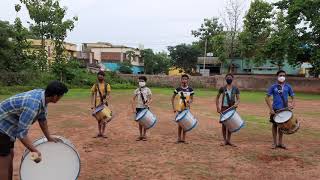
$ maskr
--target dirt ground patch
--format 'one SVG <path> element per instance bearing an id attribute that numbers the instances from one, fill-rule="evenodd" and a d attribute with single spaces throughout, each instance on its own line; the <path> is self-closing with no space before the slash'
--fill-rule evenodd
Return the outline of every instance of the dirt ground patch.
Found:
<path id="1" fill-rule="evenodd" d="M 198 126 L 186 135 L 189 144 L 175 144 L 177 131 L 177 124 L 173 121 L 174 117 L 170 104 L 170 96 L 164 95 L 154 95 L 154 102 L 151 108 L 152 112 L 158 117 L 158 124 L 148 132 L 148 142 L 135 142 L 138 135 L 137 123 L 132 120 L 134 116 L 128 103 L 131 96 L 126 93 L 114 93 L 112 98 L 111 106 L 116 118 L 107 125 L 107 139 L 96 139 L 92 138 L 97 132 L 96 121 L 90 116 L 89 99 L 65 99 L 54 105 L 50 104 L 48 122 L 51 133 L 63 136 L 71 140 L 75 145 L 81 157 L 81 171 L 80 180 L 130 179 L 258 179 L 320 179 L 320 133 L 320 120 L 318 115 L 320 102 L 316 101 L 298 100 L 296 111 L 301 120 L 301 128 L 297 133 L 283 137 L 289 150 L 271 150 L 272 139 L 271 132 L 271 125 L 268 121 L 268 113 L 265 104 L 257 104 L 242 102 L 239 111 L 240 115 L 247 118 L 245 127 L 233 135 L 232 141 L 239 146 L 235 148 L 220 146 L 222 138 L 220 125 L 218 121 L 218 116 L 215 112 L 214 98 L 199 97 L 195 99 L 192 111 L 199 121 Z M 14 167 L 15 179 L 18 179 L 20 161 L 24 148 L 21 143 L 17 141 Z M 34 125 L 30 131 L 31 137 L 35 139 L 42 135 L 38 125 Z M 308 109 L 311 103 L 313 110 Z"/>

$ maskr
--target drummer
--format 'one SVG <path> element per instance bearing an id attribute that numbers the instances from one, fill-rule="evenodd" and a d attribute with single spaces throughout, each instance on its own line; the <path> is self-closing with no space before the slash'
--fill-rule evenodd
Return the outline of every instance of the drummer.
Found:
<path id="1" fill-rule="evenodd" d="M 132 99 L 132 104 L 133 114 L 134 112 L 137 116 L 138 114 L 138 113 L 145 109 L 149 109 L 152 101 L 152 97 L 151 99 L 152 94 L 151 90 L 146 86 L 147 79 L 145 76 L 141 76 L 138 78 L 138 82 L 139 86 L 134 92 L 133 101 Z M 139 123 L 139 130 L 140 136 L 135 140 L 140 141 L 147 141 L 146 133 L 147 129 L 144 127 Z"/>
<path id="2" fill-rule="evenodd" d="M 233 81 L 234 77 L 232 74 L 227 74 L 225 77 L 226 85 L 220 88 L 217 95 L 216 100 L 216 105 L 217 111 L 218 113 L 222 113 L 226 110 L 232 108 L 237 108 L 240 102 L 240 92 L 238 88 L 237 87 L 233 85 Z M 222 133 L 224 141 L 222 145 L 229 145 L 235 147 L 237 146 L 231 143 L 231 133 L 224 124 L 220 123 L 222 124 Z M 220 105 L 219 101 L 220 97 L 222 94 L 222 101 Z"/>
<path id="3" fill-rule="evenodd" d="M 293 109 L 295 105 L 294 96 L 295 95 L 292 88 L 289 84 L 285 82 L 286 78 L 286 72 L 283 70 L 279 70 L 276 75 L 277 75 L 277 82 L 271 86 L 268 90 L 267 95 L 265 99 L 270 111 L 270 121 L 272 124 L 272 130 L 273 142 L 272 149 L 281 148 L 286 150 L 286 146 L 283 144 L 282 140 L 283 134 L 277 126 L 276 122 L 274 120 L 275 113 L 279 110 L 284 109 Z M 290 104 L 288 104 L 288 96 L 290 96 L 291 100 Z M 273 103 L 271 103 L 271 95 L 273 98 Z M 277 135 L 278 137 L 278 144 L 277 141 Z"/>
<path id="4" fill-rule="evenodd" d="M 100 105 L 104 104 L 107 106 L 108 106 L 108 102 L 110 98 L 111 87 L 110 84 L 105 81 L 105 75 L 104 71 L 99 71 L 97 74 L 97 82 L 92 86 L 91 91 L 91 110 L 93 111 Z M 109 119 L 99 120 L 97 118 L 98 128 L 98 134 L 93 138 L 98 138 L 100 137 L 107 138 L 106 134 L 105 136 L 106 123 L 112 119 L 110 117 Z"/>
<path id="5" fill-rule="evenodd" d="M 179 113 L 187 109 L 190 109 L 191 105 L 193 102 L 193 98 L 194 92 L 192 88 L 188 86 L 189 82 L 189 77 L 187 74 L 183 74 L 181 77 L 181 83 L 180 87 L 176 88 L 173 95 L 171 99 L 173 111 L 176 115 L 177 111 Z M 181 126 L 178 125 L 178 138 L 176 143 L 183 143 L 187 144 L 186 140 L 185 142 L 186 133 Z M 175 105 L 176 96 L 179 96 L 177 105 Z"/>
<path id="6" fill-rule="evenodd" d="M 15 95 L 5 100 L 0 103 L 0 180 L 12 180 L 13 170 L 14 144 L 17 137 L 27 149 L 38 154 L 41 158 L 41 154 L 32 143 L 32 141 L 28 135 L 28 131 L 31 126 L 34 122 L 38 121 L 40 127 L 43 133 L 48 140 L 52 142 L 58 142 L 59 140 L 51 136 L 48 129 L 47 120 L 47 107 L 49 103 L 57 103 L 64 94 L 68 92 L 67 87 L 62 83 L 58 81 L 54 81 L 49 83 L 45 90 L 41 89 L 36 89 Z"/>

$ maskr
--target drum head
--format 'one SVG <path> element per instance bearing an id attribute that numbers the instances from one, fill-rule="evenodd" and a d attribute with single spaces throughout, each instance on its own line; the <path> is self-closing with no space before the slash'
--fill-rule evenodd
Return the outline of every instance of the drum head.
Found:
<path id="1" fill-rule="evenodd" d="M 188 112 L 188 110 L 185 110 L 181 112 L 176 116 L 176 121 L 179 121 L 185 117 L 185 116 Z"/>
<path id="2" fill-rule="evenodd" d="M 232 110 L 229 110 L 221 114 L 220 118 L 220 122 L 222 122 L 226 120 L 227 120 L 232 117 L 235 112 L 235 109 L 230 109 Z"/>
<path id="3" fill-rule="evenodd" d="M 286 122 L 292 117 L 293 113 L 290 111 L 284 111 L 277 113 L 274 118 L 274 121 L 277 123 L 282 123 Z"/>
<path id="4" fill-rule="evenodd" d="M 141 111 L 137 114 L 136 119 L 137 122 L 139 120 L 147 113 L 148 109 L 145 109 Z"/>
<path id="5" fill-rule="evenodd" d="M 21 163 L 20 172 L 20 176 L 22 180 L 74 180 L 78 177 L 80 170 L 80 159 L 77 152 L 70 146 L 66 144 L 61 142 L 57 143 L 51 142 L 45 142 L 35 147 L 41 152 L 42 158 L 42 162 L 36 163 L 30 159 L 30 153 L 27 153 Z"/>

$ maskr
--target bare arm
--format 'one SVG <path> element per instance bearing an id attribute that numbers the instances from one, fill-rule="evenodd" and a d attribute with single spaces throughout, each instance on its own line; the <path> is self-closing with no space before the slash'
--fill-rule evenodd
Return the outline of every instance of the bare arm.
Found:
<path id="1" fill-rule="evenodd" d="M 135 103 L 137 95 L 134 95 L 131 102 L 132 107 L 132 111 L 134 114 L 135 110 Z"/>
<path id="2" fill-rule="evenodd" d="M 275 113 L 272 107 L 271 96 L 266 96 L 265 100 L 267 104 L 270 111 L 270 114 L 275 114 Z"/>
<path id="3" fill-rule="evenodd" d="M 294 96 L 291 96 L 291 103 L 290 108 L 293 109 L 295 108 L 295 100 Z"/>
<path id="4" fill-rule="evenodd" d="M 177 94 L 173 94 L 172 98 L 171 99 L 172 106 L 174 114 L 175 112 L 176 114 L 175 105 L 174 107 L 174 102 L 176 95 Z"/>
<path id="5" fill-rule="evenodd" d="M 234 106 L 237 107 L 238 107 L 238 106 L 240 103 L 240 94 L 236 94 L 236 101 Z"/>
<path id="6" fill-rule="evenodd" d="M 110 94 L 112 93 L 109 91 L 108 90 L 106 96 L 106 100 L 108 103 L 111 97 Z"/>
<path id="7" fill-rule="evenodd" d="M 95 93 L 91 93 L 91 109 L 93 109 L 95 105 Z"/>
<path id="8" fill-rule="evenodd" d="M 219 101 L 221 94 L 222 93 L 218 93 L 216 97 L 216 101 L 215 99 L 216 103 L 216 106 L 218 114 L 219 113 L 221 112 L 221 107 L 220 109 Z"/>
<path id="9" fill-rule="evenodd" d="M 33 152 L 37 152 L 40 156 L 41 154 L 32 143 L 32 142 L 27 134 L 25 137 L 20 139 L 20 140 L 25 147 L 30 151 Z"/>
<path id="10" fill-rule="evenodd" d="M 51 137 L 51 135 L 49 131 L 48 125 L 47 124 L 47 120 L 43 121 L 38 121 L 39 123 L 39 125 L 43 133 L 49 142 L 56 142 L 61 141 L 57 138 L 55 138 Z"/>

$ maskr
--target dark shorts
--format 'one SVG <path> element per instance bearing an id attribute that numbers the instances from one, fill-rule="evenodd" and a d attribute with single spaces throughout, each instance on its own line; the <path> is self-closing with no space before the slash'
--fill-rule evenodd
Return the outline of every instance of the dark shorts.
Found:
<path id="1" fill-rule="evenodd" d="M 12 151 L 10 150 L 14 148 L 14 144 L 15 142 L 11 140 L 11 138 L 7 135 L 5 134 L 0 132 L 0 156 L 8 156 L 10 153 Z"/>

